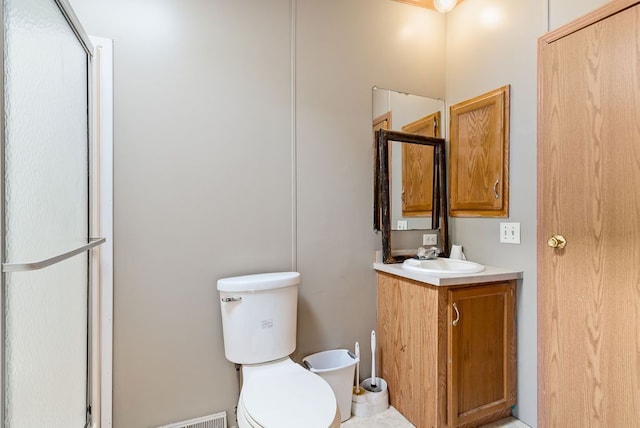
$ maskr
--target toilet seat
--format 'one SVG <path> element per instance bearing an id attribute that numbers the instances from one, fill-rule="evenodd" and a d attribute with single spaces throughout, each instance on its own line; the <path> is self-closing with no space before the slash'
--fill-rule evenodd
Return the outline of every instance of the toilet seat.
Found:
<path id="1" fill-rule="evenodd" d="M 249 377 L 245 379 L 240 398 L 239 408 L 250 425 L 258 428 L 262 427 L 267 428 L 327 428 L 335 425 L 337 410 L 336 398 L 331 388 L 321 377 L 308 371 L 292 361 L 288 359 L 271 365 L 264 365 L 258 370 L 254 369 Z"/>

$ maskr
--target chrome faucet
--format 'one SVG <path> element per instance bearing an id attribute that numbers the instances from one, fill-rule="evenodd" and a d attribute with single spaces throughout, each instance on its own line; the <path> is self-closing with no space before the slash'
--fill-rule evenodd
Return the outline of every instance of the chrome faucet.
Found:
<path id="1" fill-rule="evenodd" d="M 441 251 L 438 247 L 432 247 L 428 249 L 424 248 L 425 247 L 420 247 L 418 250 L 416 258 L 420 259 L 421 260 L 432 260 L 437 259 L 438 255 L 442 252 Z"/>

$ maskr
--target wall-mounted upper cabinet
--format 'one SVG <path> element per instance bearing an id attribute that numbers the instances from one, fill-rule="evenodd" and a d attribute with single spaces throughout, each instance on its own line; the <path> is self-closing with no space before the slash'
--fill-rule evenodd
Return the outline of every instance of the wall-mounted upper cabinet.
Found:
<path id="1" fill-rule="evenodd" d="M 426 146 L 406 144 L 402 146 L 402 216 L 406 217 L 417 216 L 431 216 L 432 206 L 433 169 L 434 150 L 433 146 Z M 402 132 L 430 137 L 440 138 L 440 112 L 437 111 L 402 127 Z"/>
<path id="2" fill-rule="evenodd" d="M 509 87 L 508 85 L 469 100 L 451 106 L 450 143 L 450 215 L 456 217 L 508 217 L 509 197 Z"/>

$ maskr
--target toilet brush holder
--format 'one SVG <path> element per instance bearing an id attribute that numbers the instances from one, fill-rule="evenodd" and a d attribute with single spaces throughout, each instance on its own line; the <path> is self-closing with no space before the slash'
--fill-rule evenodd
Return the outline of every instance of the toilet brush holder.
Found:
<path id="1" fill-rule="evenodd" d="M 352 398 L 352 415 L 359 417 L 369 417 L 384 411 L 389 407 L 389 401 L 387 383 L 381 378 L 376 378 L 376 382 L 373 386 L 370 377 L 360 383 L 360 394 L 353 393 Z"/>

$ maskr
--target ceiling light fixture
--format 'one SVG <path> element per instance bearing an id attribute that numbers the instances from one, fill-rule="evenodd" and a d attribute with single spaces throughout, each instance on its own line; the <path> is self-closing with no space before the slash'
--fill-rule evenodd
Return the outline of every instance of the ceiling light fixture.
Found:
<path id="1" fill-rule="evenodd" d="M 457 0 L 434 0 L 434 5 L 435 9 L 441 13 L 446 13 L 452 10 L 456 5 L 457 4 Z"/>

